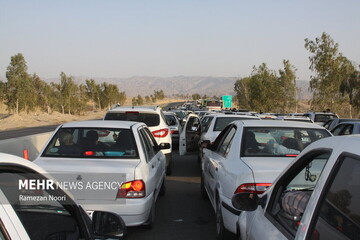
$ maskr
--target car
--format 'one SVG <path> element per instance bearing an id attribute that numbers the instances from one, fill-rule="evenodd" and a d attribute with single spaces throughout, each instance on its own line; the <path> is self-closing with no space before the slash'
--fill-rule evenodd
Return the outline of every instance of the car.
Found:
<path id="1" fill-rule="evenodd" d="M 237 234 L 236 224 L 240 212 L 234 208 L 231 203 L 231 199 L 233 195 L 239 192 L 251 192 L 254 194 L 263 192 L 269 187 L 276 178 L 307 145 L 319 139 L 332 136 L 331 133 L 324 128 L 315 124 L 298 122 L 247 120 L 239 120 L 231 123 L 222 131 L 216 139 L 213 144 L 203 146 L 203 156 L 201 164 L 202 173 L 201 178 L 201 195 L 204 199 L 209 198 L 216 215 L 217 233 L 217 239 L 226 239 L 229 233 Z"/>
<path id="2" fill-rule="evenodd" d="M 182 127 L 175 113 L 171 112 L 164 112 L 164 115 L 168 125 L 170 129 L 172 139 L 172 143 L 174 144 L 178 144 L 179 142 L 179 136 L 182 130 Z"/>
<path id="3" fill-rule="evenodd" d="M 323 126 L 329 130 L 331 131 L 332 129 L 340 123 L 347 122 L 352 122 L 359 121 L 360 123 L 360 119 L 356 119 L 340 118 L 335 118 L 328 120 Z"/>
<path id="4" fill-rule="evenodd" d="M 144 225 L 151 227 L 154 221 L 155 205 L 158 195 L 165 195 L 165 157 L 161 150 L 170 148 L 169 142 L 158 145 L 150 130 L 144 123 L 125 121 L 110 120 L 106 121 L 100 120 L 65 123 L 59 126 L 34 162 L 64 182 L 76 179 L 84 188 L 75 186 L 70 190 L 78 202 L 89 212 L 100 210 L 114 212 L 120 215 L 128 226 Z M 108 185 L 99 185 L 104 191 L 92 191 L 91 185 L 89 189 L 85 188 L 94 177 L 100 184 L 104 183 Z"/>
<path id="5" fill-rule="evenodd" d="M 127 107 L 116 107 L 108 111 L 104 117 L 104 120 L 116 120 L 127 121 L 144 122 L 148 127 L 159 145 L 163 143 L 167 143 L 172 145 L 172 140 L 171 136 L 170 129 L 167 123 L 164 115 L 160 107 L 156 106 L 144 107 Z M 171 175 L 172 171 L 172 148 L 168 149 L 163 149 L 162 151 L 166 157 L 166 167 L 167 175 Z"/>
<path id="6" fill-rule="evenodd" d="M 126 232 L 126 228 L 124 223 L 120 216 L 114 213 L 97 211 L 92 213 L 91 217 L 86 213 L 80 205 L 74 201 L 70 193 L 65 190 L 56 187 L 56 180 L 44 170 L 35 164 L 22 158 L 8 154 L 0 153 L 0 214 L 1 218 L 0 239 L 36 239 L 40 240 L 53 239 L 122 239 Z M 46 183 L 54 188 L 46 187 L 42 183 Z"/>
<path id="7" fill-rule="evenodd" d="M 180 122 L 183 126 L 186 120 L 187 115 L 186 111 L 179 109 L 172 109 L 168 111 L 170 112 L 174 112 L 180 121 Z"/>
<path id="8" fill-rule="evenodd" d="M 322 126 L 323 125 L 330 119 L 339 118 L 337 114 L 331 112 L 325 111 L 323 112 L 308 112 L 303 115 L 307 117 L 308 117 L 315 123 Z"/>
<path id="9" fill-rule="evenodd" d="M 260 195 L 244 192 L 233 195 L 232 204 L 237 210 L 242 211 L 238 219 L 237 228 L 239 235 L 239 239 L 299 239 L 358 239 L 360 232 L 360 209 L 357 205 L 360 201 L 360 181 L 359 177 L 360 163 L 360 137 L 355 135 L 349 136 L 338 136 L 322 139 L 311 144 L 286 168 L 267 191 Z"/>
<path id="10" fill-rule="evenodd" d="M 360 122 L 354 122 L 348 121 L 350 122 L 345 122 L 341 123 L 336 126 L 331 130 L 332 134 L 336 136 L 345 135 L 360 134 Z"/>
<path id="11" fill-rule="evenodd" d="M 301 116 L 280 116 L 276 118 L 278 119 L 276 120 L 292 121 L 297 121 L 310 123 L 314 123 L 309 117 Z"/>

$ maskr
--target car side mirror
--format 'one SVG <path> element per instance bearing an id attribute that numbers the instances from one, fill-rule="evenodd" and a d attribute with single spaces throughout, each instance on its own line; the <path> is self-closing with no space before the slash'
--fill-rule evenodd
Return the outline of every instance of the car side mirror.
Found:
<path id="1" fill-rule="evenodd" d="M 232 203 L 235 208 L 241 211 L 252 211 L 256 210 L 259 204 L 259 199 L 257 194 L 251 193 L 237 193 L 239 194 L 235 194 L 232 198 Z"/>
<path id="2" fill-rule="evenodd" d="M 159 149 L 162 150 L 166 149 L 170 149 L 171 147 L 170 143 L 162 143 L 159 145 Z"/>
<path id="3" fill-rule="evenodd" d="M 126 226 L 123 220 L 120 216 L 116 214 L 111 212 L 95 211 L 92 215 L 92 224 L 95 237 L 101 238 L 118 239 L 123 239 L 126 233 Z"/>

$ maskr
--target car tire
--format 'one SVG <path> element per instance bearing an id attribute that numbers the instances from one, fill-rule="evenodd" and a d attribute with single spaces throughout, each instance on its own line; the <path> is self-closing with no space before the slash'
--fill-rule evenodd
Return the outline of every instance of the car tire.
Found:
<path id="1" fill-rule="evenodd" d="M 148 229 L 152 229 L 154 227 L 155 215 L 155 199 L 154 199 L 151 207 L 148 219 L 144 224 L 144 228 Z"/>
<path id="2" fill-rule="evenodd" d="M 217 197 L 216 214 L 216 234 L 217 240 L 222 240 L 233 239 L 233 237 L 231 233 L 226 229 L 224 225 L 222 213 L 220 199 L 221 198 Z"/>
<path id="3" fill-rule="evenodd" d="M 200 192 L 201 190 L 201 198 L 204 200 L 208 200 L 208 196 L 204 185 L 203 174 L 201 177 Z"/>
<path id="4" fill-rule="evenodd" d="M 166 189 L 165 178 L 164 178 L 162 183 L 161 186 L 159 193 L 159 196 L 164 196 L 166 193 Z"/>

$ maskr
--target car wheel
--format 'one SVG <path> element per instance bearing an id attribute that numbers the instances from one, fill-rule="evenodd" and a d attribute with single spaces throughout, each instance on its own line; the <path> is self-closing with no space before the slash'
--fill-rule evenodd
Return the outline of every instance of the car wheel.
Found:
<path id="1" fill-rule="evenodd" d="M 151 207 L 151 208 L 148 219 L 144 224 L 144 227 L 147 229 L 152 229 L 154 227 L 155 215 L 155 198 Z"/>
<path id="2" fill-rule="evenodd" d="M 221 240 L 232 239 L 233 236 L 231 235 L 229 231 L 225 228 L 222 215 L 220 199 L 221 198 L 217 197 L 216 214 L 216 230 L 217 240 Z"/>
<path id="3" fill-rule="evenodd" d="M 160 196 L 164 196 L 166 192 L 165 178 L 164 178 L 160 189 L 159 194 Z"/>
<path id="4" fill-rule="evenodd" d="M 208 198 L 208 196 L 204 185 L 203 174 L 201 177 L 201 186 L 200 184 L 201 197 L 202 199 L 207 200 Z"/>

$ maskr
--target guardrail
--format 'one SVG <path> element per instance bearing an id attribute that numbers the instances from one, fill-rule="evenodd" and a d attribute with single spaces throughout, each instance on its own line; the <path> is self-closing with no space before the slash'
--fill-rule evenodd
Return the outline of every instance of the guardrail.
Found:
<path id="1" fill-rule="evenodd" d="M 0 152 L 5 153 L 12 154 L 21 157 L 28 157 L 28 160 L 32 161 L 35 160 L 38 155 L 49 139 L 53 133 L 54 132 L 47 132 L 45 133 L 37 134 L 3 140 L 0 141 Z"/>

